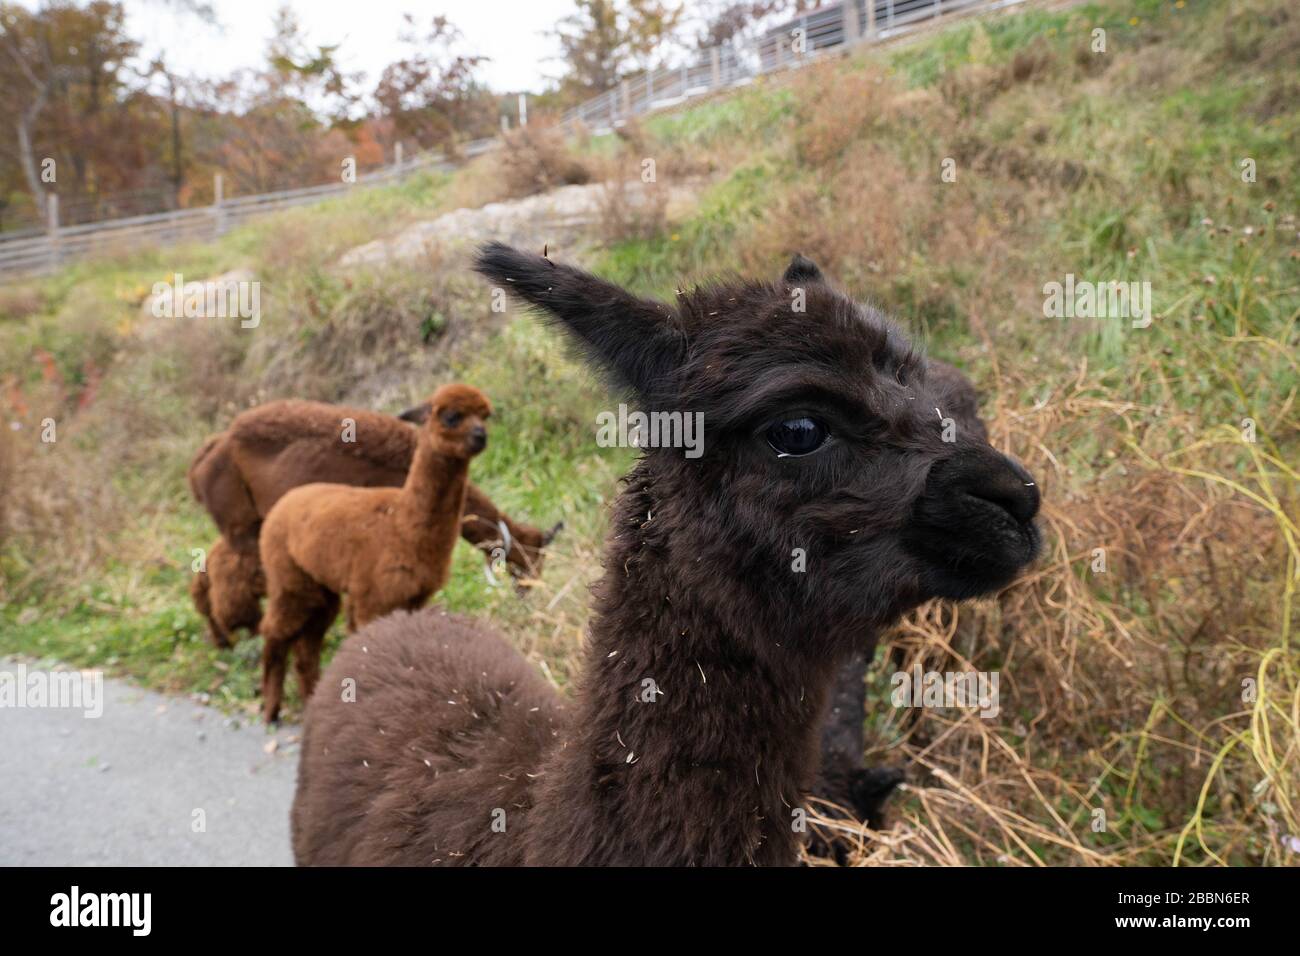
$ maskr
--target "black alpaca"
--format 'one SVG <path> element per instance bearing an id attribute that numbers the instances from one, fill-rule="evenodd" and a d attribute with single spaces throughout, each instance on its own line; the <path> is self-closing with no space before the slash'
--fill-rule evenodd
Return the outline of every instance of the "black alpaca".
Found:
<path id="1" fill-rule="evenodd" d="M 856 651 L 868 654 L 877 631 L 929 597 L 968 598 L 1006 585 L 1036 554 L 1038 491 L 1023 469 L 970 435 L 944 441 L 925 361 L 892 324 L 833 289 L 812 264 L 798 257 L 780 282 L 719 284 L 681 295 L 673 306 L 643 299 L 578 270 L 492 243 L 479 256 L 478 271 L 551 316 L 648 409 L 704 413 L 704 454 L 694 459 L 673 448 L 646 449 L 616 501 L 576 700 L 566 708 L 526 660 L 480 624 L 432 610 L 381 619 L 345 641 L 308 708 L 293 818 L 294 854 L 302 864 L 791 864 L 796 858 L 801 804 L 816 775 L 819 731 L 837 669 Z M 794 571 L 796 548 L 806 552 L 806 571 Z"/>
<path id="2" fill-rule="evenodd" d="M 865 678 L 870 656 L 856 651 L 841 667 L 830 695 L 828 716 L 822 730 L 820 777 L 812 792 L 823 815 L 854 825 L 864 822 L 874 830 L 885 826 L 885 808 L 889 797 L 906 776 L 901 767 L 863 767 L 866 708 Z M 938 421 L 949 417 L 963 436 L 972 441 L 987 442 L 988 431 L 978 412 L 978 394 L 973 384 L 959 369 L 932 357 L 927 360 L 927 387 L 937 403 Z M 813 855 L 834 856 L 841 864 L 847 861 L 847 844 L 824 840 L 814 832 L 807 847 Z"/>

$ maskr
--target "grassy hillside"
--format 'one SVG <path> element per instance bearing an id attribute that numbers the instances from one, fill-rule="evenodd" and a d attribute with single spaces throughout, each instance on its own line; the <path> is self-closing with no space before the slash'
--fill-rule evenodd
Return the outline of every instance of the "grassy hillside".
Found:
<path id="1" fill-rule="evenodd" d="M 588 245 L 556 252 L 657 296 L 723 270 L 775 278 L 793 250 L 804 251 L 847 288 L 898 316 L 930 350 L 966 368 L 981 388 L 994 444 L 1024 459 L 1044 489 L 1047 555 L 1029 578 L 979 606 L 927 605 L 884 642 L 872 672 L 871 761 L 910 764 L 910 785 L 887 836 L 861 847 L 854 860 L 884 864 L 1296 864 L 1286 839 L 1300 837 L 1300 659 L 1293 624 L 1299 557 L 1300 242 L 1297 237 L 1300 17 L 1285 0 L 1216 4 L 1134 0 L 961 21 L 904 45 L 833 60 L 575 147 L 573 159 L 625 179 L 654 157 L 660 183 L 703 182 L 696 206 L 661 223 L 610 215 Z M 184 468 L 200 441 L 248 404 L 288 394 L 395 409 L 454 376 L 485 388 L 499 409 L 491 444 L 474 477 L 506 510 L 537 522 L 567 521 L 539 587 L 525 600 L 485 580 L 479 555 L 460 545 L 445 604 L 495 618 L 561 688 L 573 673 L 604 530 L 604 504 L 631 458 L 593 443 L 595 413 L 610 400 L 552 336 L 524 315 L 497 316 L 458 254 L 388 268 L 339 270 L 338 254 L 405 223 L 505 195 L 496 158 L 260 222 L 216 243 L 111 258 L 0 292 L 0 399 L 12 427 L 0 435 L 0 648 L 129 674 L 154 687 L 209 694 L 229 709 L 253 711 L 258 642 L 219 652 L 206 644 L 186 592 L 192 548 L 208 547 L 216 532 L 185 489 Z M 249 266 L 263 283 L 262 325 L 143 318 L 138 307 L 151 285 L 177 271 L 195 278 Z M 1000 671 L 1000 716 L 887 707 L 890 673 L 920 663 L 924 669 Z M 1045 319 L 1043 286 L 1069 274 L 1081 279 L 1150 281 L 1156 318 L 1144 329 L 1123 320 Z M 39 442 L 44 417 L 57 419 L 57 443 Z M 1106 53 L 1091 52 L 1095 29 L 1105 29 Z"/>

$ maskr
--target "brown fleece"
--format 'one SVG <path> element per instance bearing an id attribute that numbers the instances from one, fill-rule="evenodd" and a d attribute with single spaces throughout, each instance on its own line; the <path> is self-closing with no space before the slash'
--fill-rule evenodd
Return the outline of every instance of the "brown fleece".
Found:
<path id="1" fill-rule="evenodd" d="M 265 591 L 257 543 L 262 521 L 279 498 L 291 489 L 313 481 L 371 487 L 400 487 L 405 481 L 415 449 L 418 430 L 397 417 L 358 408 L 301 400 L 280 400 L 261 405 L 238 414 L 226 431 L 209 438 L 195 455 L 187 474 L 193 495 L 208 510 L 226 542 L 241 554 L 240 561 L 208 562 L 208 572 L 196 576 L 191 586 L 196 608 L 208 621 L 210 639 L 219 646 L 227 646 L 241 627 L 257 632 L 259 613 L 246 613 L 250 603 L 243 600 L 225 606 L 205 596 L 220 589 L 231 595 L 250 595 L 253 609 Z M 504 555 L 511 574 L 523 584 L 540 576 L 544 550 L 560 526 L 547 531 L 515 521 L 497 508 L 488 496 L 469 483 L 460 536 L 482 551 L 489 564 L 505 549 L 500 524 L 510 533 L 510 548 Z M 429 411 L 426 403 L 402 414 L 407 421 L 424 421 Z M 355 424 L 354 442 L 341 440 L 345 421 Z M 222 617 L 222 606 L 229 607 L 234 616 Z"/>
<path id="2" fill-rule="evenodd" d="M 264 639 L 263 710 L 268 723 L 277 719 L 282 696 L 285 661 L 293 642 L 304 700 L 309 699 L 317 678 L 322 640 L 338 609 L 339 595 L 347 593 L 349 626 L 354 629 L 397 609 L 417 609 L 446 582 L 466 496 L 469 460 L 486 446 L 485 422 L 492 410 L 486 396 L 468 385 L 453 384 L 440 387 L 430 401 L 431 413 L 419 432 L 410 469 L 402 488 L 359 488 L 347 485 L 316 483 L 300 486 L 283 495 L 269 511 L 262 528 L 259 547 L 270 599 L 260 627 Z"/>
<path id="3" fill-rule="evenodd" d="M 209 637 L 218 647 L 229 648 L 235 643 L 237 629 L 246 628 L 251 632 L 256 630 L 261 616 L 260 599 L 267 591 L 258 553 L 237 550 L 220 536 L 209 550 L 204 571 L 196 572 L 191 580 L 190 591 L 195 608 L 209 622 Z"/>

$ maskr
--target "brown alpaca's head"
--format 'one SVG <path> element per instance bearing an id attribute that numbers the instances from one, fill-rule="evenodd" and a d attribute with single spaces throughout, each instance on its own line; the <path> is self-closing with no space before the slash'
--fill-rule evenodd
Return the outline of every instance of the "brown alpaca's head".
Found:
<path id="1" fill-rule="evenodd" d="M 964 400 L 948 374 L 930 375 L 927 361 L 885 316 L 842 295 L 809 260 L 797 256 L 777 282 L 728 282 L 680 294 L 673 305 L 644 300 L 584 272 L 494 242 L 480 250 L 477 271 L 553 316 L 579 342 L 590 358 L 634 394 L 642 411 L 667 413 L 640 444 L 645 452 L 629 482 L 653 505 L 653 520 L 644 527 L 675 586 L 697 592 L 731 620 L 731 629 L 773 630 L 817 653 L 868 642 L 877 628 L 930 597 L 967 598 L 991 592 L 1010 582 L 1038 553 L 1038 488 L 1025 469 L 987 444 L 978 419 L 955 408 Z M 703 447 L 662 447 L 673 433 L 672 412 L 684 423 L 702 413 Z"/>
<path id="2" fill-rule="evenodd" d="M 434 450 L 448 457 L 470 459 L 486 449 L 488 435 L 486 424 L 492 412 L 490 402 L 482 392 L 468 385 L 453 383 L 441 386 L 421 408 L 428 410 L 423 416 L 423 433 L 429 440 Z"/>

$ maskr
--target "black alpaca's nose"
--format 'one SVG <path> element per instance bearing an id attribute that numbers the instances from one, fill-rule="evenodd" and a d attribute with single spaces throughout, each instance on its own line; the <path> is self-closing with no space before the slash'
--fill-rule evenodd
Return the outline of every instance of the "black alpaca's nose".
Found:
<path id="1" fill-rule="evenodd" d="M 1041 504 L 1037 484 L 1021 465 L 984 444 L 972 444 L 933 464 L 922 493 L 918 498 L 904 539 L 911 550 L 923 562 L 922 583 L 932 595 L 962 599 L 991 591 L 1008 583 L 1037 556 L 1041 537 L 1033 522 Z"/>
<path id="2" fill-rule="evenodd" d="M 1038 512 L 1040 501 L 1039 489 L 1031 475 L 1018 463 L 988 446 L 981 444 L 962 449 L 932 466 L 918 508 L 918 518 L 924 523 L 954 531 L 969 529 L 995 519 L 999 512 L 1019 525 L 1028 525 Z M 999 510 L 992 512 L 990 505 Z"/>
<path id="3" fill-rule="evenodd" d="M 1019 463 L 994 451 L 991 455 L 968 459 L 958 465 L 954 474 L 949 479 L 949 494 L 963 494 L 995 505 L 1006 511 L 1013 519 L 1022 524 L 1031 522 L 1039 510 L 1040 494 L 1036 483 L 1031 476 Z"/>

